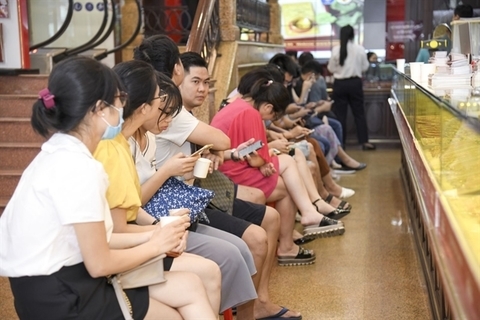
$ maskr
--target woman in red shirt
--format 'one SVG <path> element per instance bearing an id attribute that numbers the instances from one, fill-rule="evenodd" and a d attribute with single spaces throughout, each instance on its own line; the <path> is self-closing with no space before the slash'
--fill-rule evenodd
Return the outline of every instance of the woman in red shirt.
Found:
<path id="1" fill-rule="evenodd" d="M 294 246 L 292 242 L 292 231 L 295 223 L 294 218 L 297 206 L 302 215 L 301 223 L 304 227 L 304 236 L 313 238 L 343 234 L 345 230 L 343 223 L 320 214 L 311 201 L 294 159 L 288 155 L 273 156 L 268 148 L 264 120 L 272 120 L 282 115 L 285 111 L 289 100 L 288 91 L 281 83 L 259 76 L 250 93 L 228 105 L 217 113 L 213 119 L 211 125 L 220 129 L 230 137 L 232 146 L 237 146 L 253 137 L 255 141 L 261 140 L 264 146 L 244 159 L 238 159 L 233 151 L 232 161 L 227 161 L 219 168 L 236 183 L 258 188 L 263 191 L 268 202 L 276 202 L 276 208 L 281 216 L 280 242 L 279 251 L 286 252 L 285 247 L 280 250 L 281 246 L 288 246 L 292 256 L 278 258 L 292 259 L 296 253 L 301 254 L 301 250 Z"/>

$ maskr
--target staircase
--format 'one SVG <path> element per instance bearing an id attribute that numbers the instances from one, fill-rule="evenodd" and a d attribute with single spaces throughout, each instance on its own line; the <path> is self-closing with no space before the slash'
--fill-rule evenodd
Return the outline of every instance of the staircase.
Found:
<path id="1" fill-rule="evenodd" d="M 34 132 L 30 124 L 30 118 L 33 103 L 36 101 L 38 92 L 47 86 L 48 75 L 22 75 L 18 76 L 0 76 L 0 215 L 2 214 L 7 203 L 14 191 L 17 185 L 23 171 L 38 153 L 44 138 Z"/>

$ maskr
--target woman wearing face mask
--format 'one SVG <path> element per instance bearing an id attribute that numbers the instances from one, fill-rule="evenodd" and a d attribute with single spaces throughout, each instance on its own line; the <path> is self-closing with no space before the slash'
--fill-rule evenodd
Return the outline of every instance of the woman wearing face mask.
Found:
<path id="1" fill-rule="evenodd" d="M 106 276 L 129 270 L 178 246 L 188 223 L 188 218 L 180 219 L 164 227 L 135 235 L 112 233 L 113 224 L 105 194 L 108 187 L 108 179 L 101 164 L 94 160 L 92 154 L 101 139 L 114 136 L 113 124 L 119 124 L 123 106 L 116 76 L 110 69 L 95 60 L 83 57 L 76 57 L 62 62 L 55 66 L 49 78 L 48 87 L 40 92 L 38 101 L 34 103 L 31 121 L 34 130 L 46 137 L 54 133 L 42 146 L 42 150 L 24 172 L 18 185 L 0 220 L 0 275 L 9 277 L 17 313 L 21 319 L 122 319 L 122 313 L 112 286 L 108 284 Z M 207 319 L 217 319 L 206 298 L 202 283 L 197 276 L 189 273 L 171 273 L 166 276 L 168 282 L 148 287 L 125 290 L 125 298 L 134 319 L 154 318 L 193 319 L 201 312 Z"/>

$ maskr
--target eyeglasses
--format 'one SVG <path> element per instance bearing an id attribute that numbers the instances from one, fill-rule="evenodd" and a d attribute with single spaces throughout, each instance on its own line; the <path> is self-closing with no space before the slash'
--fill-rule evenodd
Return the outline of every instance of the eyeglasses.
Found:
<path id="1" fill-rule="evenodd" d="M 158 99 L 160 99 L 160 102 L 165 102 L 167 97 L 168 97 L 168 94 L 163 94 L 157 97 L 154 97 L 152 100 L 152 101 Z"/>
<path id="2" fill-rule="evenodd" d="M 122 106 L 122 107 L 126 107 L 125 106 L 128 100 L 128 93 L 124 92 L 125 91 L 120 91 L 120 93 L 119 94 L 114 96 L 114 98 L 119 98 L 120 102 L 121 100 Z"/>
<path id="3" fill-rule="evenodd" d="M 122 108 L 119 108 L 105 101 L 102 102 L 108 107 L 114 108 L 116 110 L 120 113 L 122 112 Z"/>
<path id="4" fill-rule="evenodd" d="M 166 108 L 160 108 L 159 106 L 158 110 L 160 110 L 162 115 L 174 117 L 176 117 L 180 111 L 182 107 L 181 106 Z"/>

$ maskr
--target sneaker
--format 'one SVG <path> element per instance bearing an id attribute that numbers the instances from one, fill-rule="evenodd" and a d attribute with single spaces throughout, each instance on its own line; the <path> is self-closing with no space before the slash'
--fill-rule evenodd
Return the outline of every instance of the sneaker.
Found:
<path id="1" fill-rule="evenodd" d="M 345 228 L 343 222 L 329 218 L 329 217 L 324 216 L 318 225 L 310 225 L 304 227 L 304 237 L 314 237 L 312 238 L 327 237 L 341 235 L 345 233 Z"/>
<path id="2" fill-rule="evenodd" d="M 354 174 L 357 172 L 354 170 L 346 170 L 334 169 L 333 172 L 337 175 L 347 175 Z"/>
<path id="3" fill-rule="evenodd" d="M 331 176 L 333 180 L 338 181 L 340 180 L 340 176 L 334 172 L 334 170 L 331 171 Z"/>

